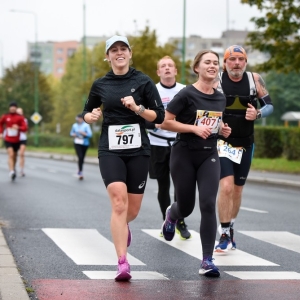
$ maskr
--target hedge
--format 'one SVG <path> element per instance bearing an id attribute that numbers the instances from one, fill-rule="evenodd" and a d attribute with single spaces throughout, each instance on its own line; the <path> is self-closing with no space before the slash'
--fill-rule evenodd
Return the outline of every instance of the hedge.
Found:
<path id="1" fill-rule="evenodd" d="M 255 148 L 254 157 L 259 158 L 277 158 L 284 157 L 290 160 L 300 160 L 300 127 L 282 127 L 260 126 L 255 126 Z M 73 147 L 73 141 L 72 137 L 67 137 L 56 134 L 39 134 L 39 147 Z M 100 132 L 94 132 L 90 142 L 92 148 L 97 148 L 100 134 Z M 28 145 L 34 145 L 34 135 L 28 135 Z"/>

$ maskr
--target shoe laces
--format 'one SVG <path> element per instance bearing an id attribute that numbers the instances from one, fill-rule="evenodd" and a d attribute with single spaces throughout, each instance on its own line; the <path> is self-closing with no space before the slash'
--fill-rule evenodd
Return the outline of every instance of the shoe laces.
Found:
<path id="1" fill-rule="evenodd" d="M 213 262 L 214 258 L 205 258 L 207 259 L 203 259 L 202 264 L 207 266 L 211 266 L 215 267 L 214 263 Z"/>
<path id="2" fill-rule="evenodd" d="M 125 256 L 121 256 L 118 261 L 118 269 L 120 272 L 125 271 L 130 272 L 129 265 L 127 260 Z"/>
<path id="3" fill-rule="evenodd" d="M 230 237 L 226 234 L 225 233 L 221 235 L 220 242 L 221 243 L 225 241 L 231 240 L 230 239 Z"/>
<path id="4" fill-rule="evenodd" d="M 179 226 L 182 230 L 186 230 L 187 228 L 187 226 L 183 220 L 177 223 L 178 228 Z"/>

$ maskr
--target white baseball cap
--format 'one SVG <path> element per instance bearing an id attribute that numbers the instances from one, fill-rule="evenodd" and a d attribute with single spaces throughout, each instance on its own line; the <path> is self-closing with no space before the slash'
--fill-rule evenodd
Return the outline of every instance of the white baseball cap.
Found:
<path id="1" fill-rule="evenodd" d="M 110 38 L 106 41 L 106 49 L 105 53 L 107 54 L 108 51 L 114 43 L 118 42 L 122 42 L 126 44 L 128 47 L 130 51 L 131 49 L 130 45 L 127 38 L 128 37 L 122 36 L 114 35 L 116 36 L 114 36 Z"/>

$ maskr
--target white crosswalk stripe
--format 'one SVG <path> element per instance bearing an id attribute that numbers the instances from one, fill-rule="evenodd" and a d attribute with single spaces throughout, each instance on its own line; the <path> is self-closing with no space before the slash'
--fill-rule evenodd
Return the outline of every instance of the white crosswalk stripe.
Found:
<path id="1" fill-rule="evenodd" d="M 300 236 L 294 234 L 289 232 L 283 231 L 238 231 L 238 232 L 259 240 L 275 245 L 279 247 L 300 253 Z"/>
<path id="2" fill-rule="evenodd" d="M 44 228 L 43 231 L 62 251 L 78 265 L 109 265 L 116 266 L 116 258 L 115 249 L 113 243 L 102 235 L 95 229 L 76 229 L 54 228 Z M 272 262 L 246 252 L 238 250 L 228 250 L 225 254 L 214 253 L 215 263 L 218 266 L 230 266 L 234 267 L 251 266 L 278 267 L 279 265 Z M 260 231 L 237 231 L 248 236 L 274 245 L 283 248 L 300 253 L 300 236 L 288 232 Z M 200 260 L 202 259 L 200 237 L 198 232 L 191 230 L 192 239 L 182 241 L 177 234 L 171 242 L 165 241 L 163 237 L 160 237 L 160 229 L 142 229 L 143 232 L 159 241 Z M 224 272 L 231 276 L 244 280 L 300 280 L 300 273 L 284 271 L 280 272 L 275 269 L 272 271 L 229 271 L 223 269 Z M 169 280 L 164 274 L 145 270 L 147 271 L 131 271 L 134 280 Z M 89 279 L 114 279 L 116 271 L 82 271 Z M 143 266 L 147 268 L 146 264 L 128 253 L 127 257 L 130 262 L 130 265 Z"/>
<path id="3" fill-rule="evenodd" d="M 95 229 L 71 229 L 49 228 L 43 228 L 44 233 L 49 236 L 59 248 L 78 265 L 116 265 L 116 258 L 115 249 L 113 243 L 104 237 Z M 132 256 L 128 254 L 128 259 L 131 265 L 145 265 L 143 262 Z"/>
<path id="4" fill-rule="evenodd" d="M 225 273 L 243 280 L 300 280 L 300 273 L 294 272 L 267 272 L 263 271 L 259 272 L 251 271 L 225 271 Z"/>
<path id="5" fill-rule="evenodd" d="M 169 280 L 168 278 L 161 274 L 156 272 L 138 271 L 131 271 L 130 273 L 132 276 L 133 280 Z M 116 272 L 114 271 L 83 271 L 84 274 L 91 279 L 108 279 L 112 280 L 116 277 Z"/>
<path id="6" fill-rule="evenodd" d="M 276 264 L 271 262 L 250 254 L 240 250 L 227 250 L 229 251 L 225 254 L 214 253 L 215 263 L 218 266 L 279 266 Z M 188 254 L 201 260 L 202 258 L 202 253 L 201 251 L 202 247 L 200 239 L 199 233 L 191 229 L 192 239 L 186 240 L 184 241 L 179 238 L 177 234 L 171 242 L 166 241 L 161 237 L 159 236 L 160 230 L 151 230 L 143 229 L 144 232 L 157 239 L 164 243 L 165 243 Z"/>

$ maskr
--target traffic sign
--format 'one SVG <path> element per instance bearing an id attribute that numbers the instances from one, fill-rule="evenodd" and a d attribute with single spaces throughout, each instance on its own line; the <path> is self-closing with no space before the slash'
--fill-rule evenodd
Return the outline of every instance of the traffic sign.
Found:
<path id="1" fill-rule="evenodd" d="M 42 116 L 37 112 L 33 113 L 30 119 L 36 124 L 37 124 L 42 120 Z"/>

